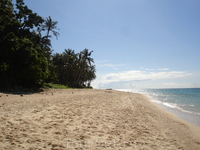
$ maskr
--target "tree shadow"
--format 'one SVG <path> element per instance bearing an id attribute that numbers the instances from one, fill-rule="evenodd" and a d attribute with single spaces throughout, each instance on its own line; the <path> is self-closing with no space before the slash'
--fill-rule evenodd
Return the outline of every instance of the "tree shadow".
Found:
<path id="1" fill-rule="evenodd" d="M 43 92 L 46 90 L 42 88 L 36 89 L 31 89 L 23 88 L 19 88 L 17 89 L 16 87 L 15 89 L 9 90 L 0 90 L 0 92 L 6 94 L 21 95 L 29 95 L 37 93 Z"/>

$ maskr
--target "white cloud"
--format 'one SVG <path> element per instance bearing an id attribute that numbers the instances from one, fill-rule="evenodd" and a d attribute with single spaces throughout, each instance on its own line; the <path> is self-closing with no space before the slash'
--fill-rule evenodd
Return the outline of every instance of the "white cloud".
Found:
<path id="1" fill-rule="evenodd" d="M 169 70 L 169 68 L 163 68 L 155 69 L 151 69 L 145 68 L 145 70 Z"/>
<path id="2" fill-rule="evenodd" d="M 136 70 L 132 70 L 130 71 L 126 71 L 118 73 L 111 73 L 107 74 L 102 77 L 101 83 L 106 84 L 113 82 L 118 82 L 135 81 L 152 80 L 162 79 L 177 78 L 186 77 L 184 76 L 192 75 L 192 74 L 184 72 L 179 71 L 163 72 L 149 72 Z"/>
<path id="3" fill-rule="evenodd" d="M 194 75 L 191 73 L 186 72 L 182 71 L 170 71 L 169 68 L 149 69 L 142 66 L 139 70 L 132 70 L 120 72 L 118 69 L 120 65 L 118 64 L 113 65 L 108 63 L 101 64 L 108 67 L 109 67 L 113 69 L 113 73 L 109 73 L 105 74 L 101 73 L 102 74 L 97 74 L 97 79 L 92 82 L 92 86 L 95 88 L 146 88 L 174 88 L 185 87 L 189 87 L 191 86 L 189 82 L 191 81 L 191 77 L 193 80 Z"/>

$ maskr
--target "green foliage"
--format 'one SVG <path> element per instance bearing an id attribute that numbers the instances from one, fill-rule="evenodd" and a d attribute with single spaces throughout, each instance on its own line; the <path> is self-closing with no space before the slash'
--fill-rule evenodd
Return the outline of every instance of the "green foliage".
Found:
<path id="1" fill-rule="evenodd" d="M 93 58 L 90 57 L 93 51 L 89 52 L 89 50 L 85 49 L 79 53 L 75 53 L 74 50 L 69 49 L 64 51 L 62 54 L 56 54 L 52 55 L 51 42 L 51 37 L 50 32 L 57 38 L 59 34 L 56 30 L 60 30 L 57 27 L 58 21 L 53 21 L 50 16 L 44 19 L 36 13 L 35 13 L 26 6 L 23 0 L 16 0 L 16 4 L 14 6 L 11 0 L 4 0 L 0 2 L 0 34 L 1 32 L 0 41 L 0 89 L 7 90 L 11 89 L 15 89 L 15 87 L 25 87 L 32 88 L 45 86 L 55 88 L 82 87 L 86 87 L 90 88 L 90 82 L 96 78 L 95 72 L 96 72 Z M 45 81 L 50 83 L 44 85 Z M 51 82 L 56 83 L 55 85 L 49 82 Z"/>
<path id="2" fill-rule="evenodd" d="M 43 87 L 46 88 L 59 89 L 71 89 L 71 88 L 64 85 L 58 84 L 48 83 L 44 83 Z"/>
<path id="3" fill-rule="evenodd" d="M 81 88 L 86 87 L 90 87 L 90 82 L 96 78 L 95 72 L 96 72 L 93 58 L 90 57 L 93 51 L 89 52 L 88 49 L 85 49 L 79 53 L 75 53 L 74 50 L 68 49 L 66 51 L 61 54 L 56 53 L 56 54 L 53 55 L 52 64 L 57 67 L 55 68 L 54 69 L 54 73 L 55 71 L 57 78 L 52 82 L 56 83 L 63 84 L 70 87 Z"/>
<path id="4" fill-rule="evenodd" d="M 44 53 L 41 46 L 35 41 L 36 35 L 33 35 L 33 29 L 39 27 L 44 20 L 39 16 L 27 7 L 23 2 L 23 0 L 16 0 L 16 7 L 14 12 L 14 7 L 10 0 L 5 0 L 0 2 L 0 29 L 1 33 L 0 42 L 0 89 L 12 89 L 16 86 L 33 87 L 37 87 L 41 86 L 44 81 L 48 76 L 48 62 Z"/>
<path id="5" fill-rule="evenodd" d="M 53 21 L 51 17 L 50 16 L 46 18 L 40 29 L 42 31 L 47 30 L 47 34 L 46 37 L 48 38 L 51 31 L 55 37 L 56 36 L 57 39 L 59 35 L 60 34 L 56 31 L 55 30 L 55 29 L 59 30 L 57 27 L 58 22 L 57 21 Z"/>

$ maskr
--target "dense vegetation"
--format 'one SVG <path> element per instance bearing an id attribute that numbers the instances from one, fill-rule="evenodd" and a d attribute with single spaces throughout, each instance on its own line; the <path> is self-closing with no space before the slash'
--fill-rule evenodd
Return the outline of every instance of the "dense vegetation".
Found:
<path id="1" fill-rule="evenodd" d="M 90 86 L 91 81 L 96 78 L 95 73 L 96 72 L 93 58 L 90 57 L 93 51 L 90 52 L 88 49 L 85 49 L 79 53 L 75 53 L 75 51 L 70 49 L 65 50 L 62 54 L 57 53 L 52 55 L 51 35 L 49 34 L 52 32 L 54 36 L 58 37 L 59 35 L 57 26 L 58 22 L 51 19 L 51 17 L 43 18 L 36 13 L 31 10 L 24 4 L 23 0 L 17 0 L 14 5 L 11 0 L 4 0 L 0 2 L 0 70 L 0 89 L 2 90 L 14 89 L 18 87 L 26 87 L 30 88 L 37 87 L 37 88 L 41 87 L 46 83 L 51 83 L 60 84 L 71 87 L 83 87 Z"/>

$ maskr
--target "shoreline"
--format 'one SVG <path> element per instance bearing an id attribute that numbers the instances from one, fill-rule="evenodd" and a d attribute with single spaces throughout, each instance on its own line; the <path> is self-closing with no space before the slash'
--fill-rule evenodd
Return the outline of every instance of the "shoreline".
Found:
<path id="1" fill-rule="evenodd" d="M 162 107 L 163 107 L 163 109 L 175 115 L 179 118 L 187 122 L 196 126 L 200 127 L 200 116 L 198 115 L 186 112 L 183 111 L 178 109 L 168 107 L 164 105 L 153 102 L 154 103 Z"/>
<path id="2" fill-rule="evenodd" d="M 160 100 L 158 100 L 153 97 L 147 93 L 144 93 L 140 91 L 127 90 L 117 89 L 115 90 L 119 91 L 130 92 L 135 93 L 139 93 L 145 95 L 150 98 L 150 100 L 151 102 L 160 106 L 165 110 L 175 115 L 179 118 L 183 120 L 196 126 L 200 127 L 200 115 L 199 115 L 200 113 L 198 113 L 186 110 L 181 109 L 173 108 L 175 106 L 171 106 L 169 103 L 170 106 L 163 104 L 164 102 Z M 190 88 L 182 88 L 185 89 L 192 89 Z"/>
<path id="3" fill-rule="evenodd" d="M 40 93 L 19 95 L 0 93 L 0 130 L 1 134 L 0 139 L 0 149 L 64 149 L 109 149 L 192 149 L 198 149 L 200 145 L 200 128 L 181 119 L 154 103 L 150 102 L 148 97 L 142 94 L 126 92 L 122 92 L 114 90 L 82 89 L 68 89 L 64 90 L 48 90 Z"/>

